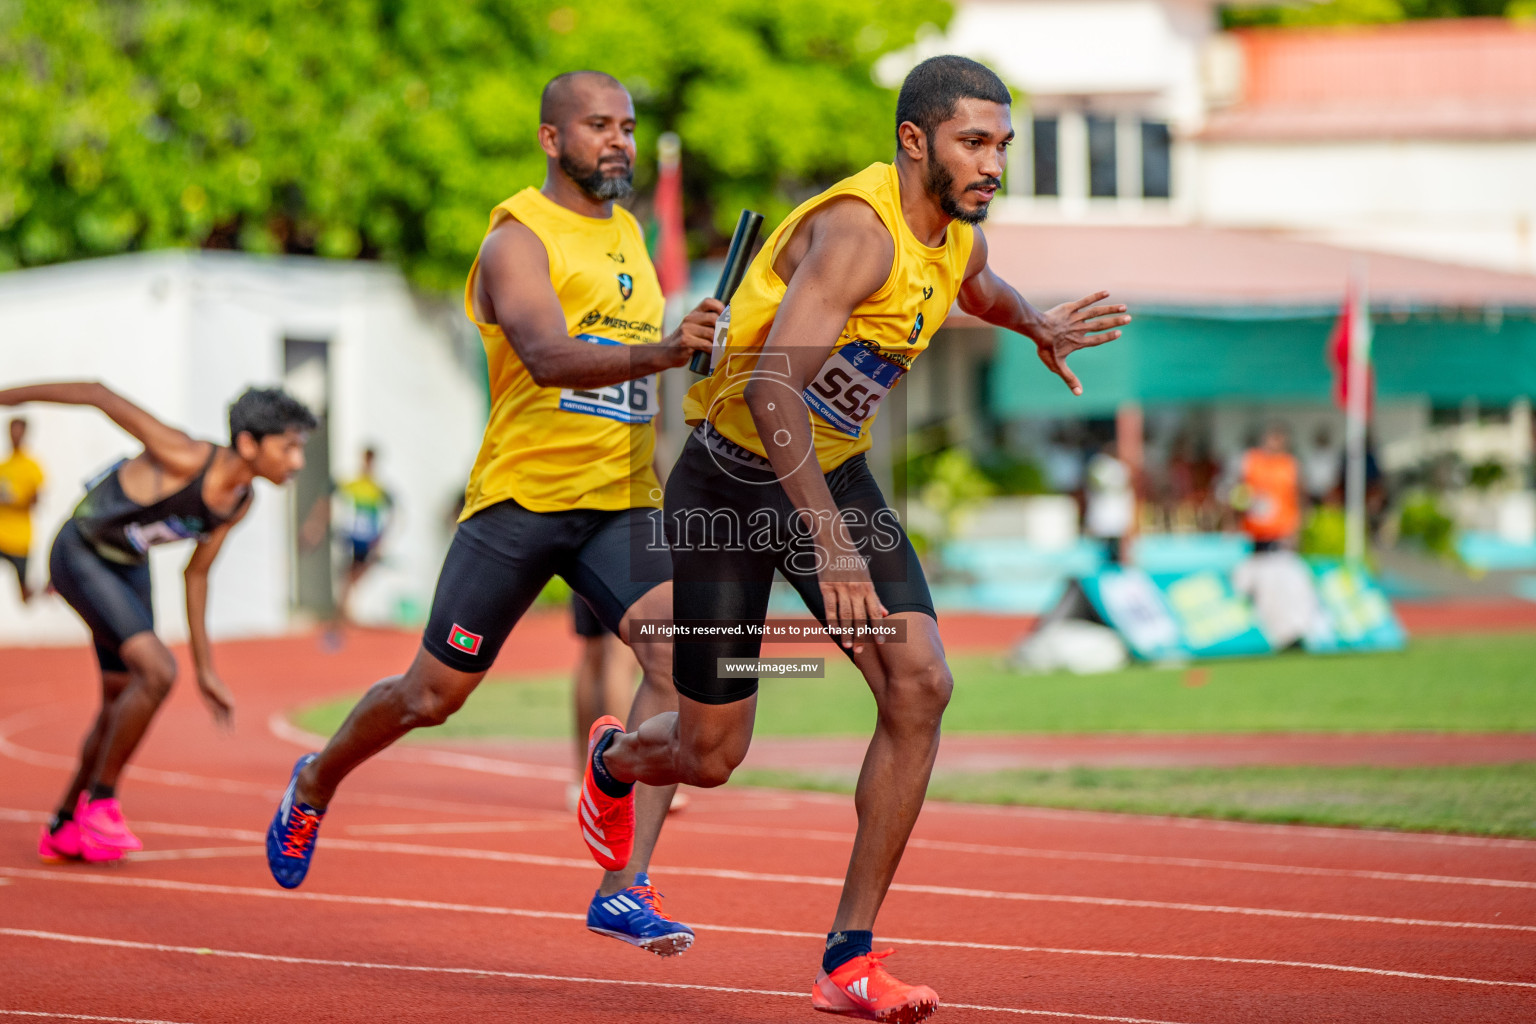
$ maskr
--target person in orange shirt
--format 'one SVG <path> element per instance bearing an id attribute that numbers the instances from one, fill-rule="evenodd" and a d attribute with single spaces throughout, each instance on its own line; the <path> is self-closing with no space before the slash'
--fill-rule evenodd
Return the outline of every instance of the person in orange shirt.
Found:
<path id="1" fill-rule="evenodd" d="M 1253 540 L 1255 553 L 1295 548 L 1300 522 L 1300 475 L 1297 460 L 1290 454 L 1288 429 L 1277 422 L 1266 429 L 1260 446 L 1249 450 L 1243 456 L 1240 474 L 1240 491 L 1246 500 L 1242 509 L 1241 527 Z"/>

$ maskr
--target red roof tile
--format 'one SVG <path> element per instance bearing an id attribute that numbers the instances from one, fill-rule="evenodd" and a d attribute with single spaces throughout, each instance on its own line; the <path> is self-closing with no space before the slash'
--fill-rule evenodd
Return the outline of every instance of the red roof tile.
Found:
<path id="1" fill-rule="evenodd" d="M 1113 300 L 1167 306 L 1287 306 L 1338 305 L 1356 261 L 1365 261 L 1372 303 L 1379 308 L 1536 308 L 1536 277 L 1299 241 L 1259 232 L 1188 226 L 1154 227 L 996 224 L 985 226 L 991 268 L 1038 306 L 1078 298 L 1094 290 L 1110 290 Z"/>
<path id="2" fill-rule="evenodd" d="M 1213 114 L 1201 136 L 1213 139 L 1337 138 L 1349 137 L 1536 137 L 1536 24 L 1493 18 L 1409 22 L 1391 25 L 1306 29 L 1262 29 L 1235 33 L 1244 56 L 1244 82 L 1240 104 Z"/>

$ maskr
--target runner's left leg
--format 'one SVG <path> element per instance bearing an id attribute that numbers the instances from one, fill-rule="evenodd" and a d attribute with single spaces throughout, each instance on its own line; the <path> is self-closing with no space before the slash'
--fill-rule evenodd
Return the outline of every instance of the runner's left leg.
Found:
<path id="1" fill-rule="evenodd" d="M 672 584 L 668 582 L 655 586 L 630 607 L 620 624 L 620 637 L 630 644 L 644 672 L 626 720 L 626 729 L 633 729 L 654 716 L 678 710 L 678 698 L 672 679 L 672 643 L 634 643 L 630 623 L 641 620 L 670 620 L 672 612 Z M 676 784 L 658 787 L 638 784 L 635 791 L 636 828 L 633 851 L 628 864 L 623 870 L 605 873 L 599 892 L 607 896 L 633 884 L 636 874 L 648 872 L 650 861 L 676 790 Z"/>
<path id="2" fill-rule="evenodd" d="M 78 765 L 56 813 L 59 818 L 67 819 L 73 815 L 81 793 L 87 790 L 94 778 L 107 731 L 107 725 L 116 701 L 128 687 L 132 677 L 126 671 L 110 670 L 104 667 L 100 673 L 102 702 L 91 728 L 83 741 Z M 111 653 L 98 651 L 98 657 Z"/>

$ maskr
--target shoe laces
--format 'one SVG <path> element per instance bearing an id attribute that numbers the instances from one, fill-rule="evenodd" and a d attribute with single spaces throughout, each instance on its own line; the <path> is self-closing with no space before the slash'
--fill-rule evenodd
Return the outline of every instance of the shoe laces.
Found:
<path id="1" fill-rule="evenodd" d="M 318 815 L 305 813 L 295 805 L 291 810 L 288 832 L 284 842 L 283 855 L 288 857 L 301 858 L 306 855 L 308 848 L 312 845 L 320 823 Z"/>
<path id="2" fill-rule="evenodd" d="M 662 920 L 671 921 L 674 920 L 662 910 L 661 905 L 662 894 L 657 891 L 651 884 L 629 886 L 625 891 L 642 904 L 658 918 Z"/>
<path id="3" fill-rule="evenodd" d="M 910 987 L 891 976 L 881 961 L 893 954 L 895 949 L 888 949 L 867 954 L 862 957 L 866 962 L 865 975 L 869 978 L 868 987 L 869 999 L 873 1000 L 890 988 L 905 988 Z"/>

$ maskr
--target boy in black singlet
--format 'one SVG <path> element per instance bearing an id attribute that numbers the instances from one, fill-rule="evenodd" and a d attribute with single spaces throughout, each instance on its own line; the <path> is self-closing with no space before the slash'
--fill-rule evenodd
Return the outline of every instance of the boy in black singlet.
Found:
<path id="1" fill-rule="evenodd" d="M 304 446 L 317 421 L 306 407 L 280 390 L 249 389 L 229 408 L 230 446 L 196 439 L 160 421 L 99 383 L 48 383 L 0 390 L 0 407 L 38 401 L 96 407 L 145 446 L 141 453 L 108 467 L 88 484 L 86 494 L 55 540 L 49 562 L 53 585 L 89 626 L 101 670 L 102 706 L 83 745 L 79 767 L 52 822 L 41 833 L 38 853 L 45 859 L 115 860 L 142 845 L 125 823 L 115 793 L 116 781 L 169 691 L 178 670 L 172 654 L 155 634 L 147 553 L 150 546 L 191 538 L 198 543 L 185 571 L 189 636 L 200 692 L 219 724 L 230 723 L 232 697 L 213 669 L 204 621 L 208 572 L 230 528 L 249 512 L 256 477 L 281 485 L 304 466 Z"/>

